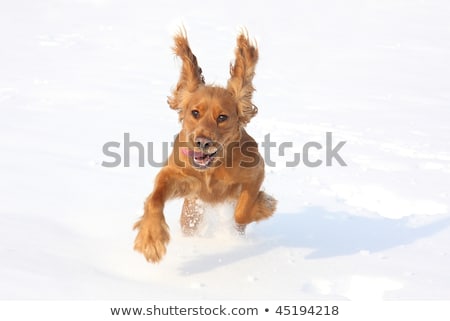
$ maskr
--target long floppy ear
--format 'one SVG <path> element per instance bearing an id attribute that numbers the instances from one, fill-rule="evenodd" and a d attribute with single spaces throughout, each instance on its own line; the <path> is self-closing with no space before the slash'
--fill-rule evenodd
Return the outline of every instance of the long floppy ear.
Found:
<path id="1" fill-rule="evenodd" d="M 258 50 L 255 43 L 254 45 L 249 39 L 247 32 L 243 30 L 237 39 L 237 46 L 235 50 L 235 63 L 230 66 L 230 73 L 231 77 L 228 81 L 227 88 L 235 98 L 237 102 L 239 119 L 243 125 L 247 124 L 257 113 L 258 109 L 252 102 L 252 96 L 255 89 L 253 86 L 252 81 L 255 74 L 255 69 L 258 59 Z"/>
<path id="2" fill-rule="evenodd" d="M 182 61 L 182 66 L 179 80 L 176 87 L 172 92 L 172 96 L 168 97 L 168 103 L 171 108 L 180 112 L 183 110 L 183 99 L 187 93 L 192 93 L 200 86 L 205 84 L 204 78 L 202 74 L 202 71 L 197 62 L 197 59 L 190 49 L 185 30 L 181 28 L 174 37 L 174 43 L 173 51 Z M 180 119 L 183 117 L 180 113 Z"/>

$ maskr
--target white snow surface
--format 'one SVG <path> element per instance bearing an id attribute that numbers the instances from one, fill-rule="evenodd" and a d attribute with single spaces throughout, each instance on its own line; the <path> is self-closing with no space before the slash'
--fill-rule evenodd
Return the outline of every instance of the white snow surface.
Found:
<path id="1" fill-rule="evenodd" d="M 3 2 L 0 6 L 0 178 L 0 299 L 327 299 L 372 300 L 401 299 L 450 299 L 450 3 L 442 0 L 355 1 L 181 1 L 46 0 Z M 136 150 L 132 152 L 130 167 L 105 168 L 101 162 L 112 160 L 103 154 L 103 145 L 111 140 L 122 143 L 127 132 L 133 141 L 155 144 L 155 161 L 162 161 L 162 142 L 170 142 L 180 127 L 176 114 L 165 102 L 178 78 L 180 64 L 171 51 L 172 36 L 179 25 L 185 25 L 192 46 L 208 82 L 225 85 L 238 31 L 244 26 L 260 48 L 260 60 L 256 72 L 254 101 L 260 112 L 248 126 L 248 132 L 260 143 L 268 133 L 275 143 L 292 142 L 293 147 L 281 156 L 274 147 L 269 155 L 276 167 L 267 166 L 264 190 L 279 200 L 278 210 L 272 219 L 250 226 L 244 238 L 230 230 L 232 210 L 213 207 L 206 211 L 207 219 L 200 235 L 183 237 L 178 223 L 182 200 L 169 201 L 164 212 L 173 236 L 162 263 L 153 265 L 132 249 L 136 232 L 132 230 L 159 169 L 148 164 L 139 168 Z M 324 144 L 326 132 L 333 132 L 333 143 L 347 141 L 340 153 L 348 166 L 286 166 L 308 141 Z M 313 160 L 325 157 L 322 150 L 310 155 Z"/>

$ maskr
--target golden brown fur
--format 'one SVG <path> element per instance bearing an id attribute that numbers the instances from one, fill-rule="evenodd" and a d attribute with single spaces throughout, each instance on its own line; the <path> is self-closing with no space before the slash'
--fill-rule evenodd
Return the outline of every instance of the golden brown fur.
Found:
<path id="1" fill-rule="evenodd" d="M 247 224 L 268 218 L 275 212 L 276 200 L 260 190 L 264 177 L 264 162 L 257 149 L 257 145 L 253 138 L 246 133 L 244 126 L 257 114 L 257 109 L 252 102 L 252 96 L 254 89 L 252 82 L 258 57 L 258 50 L 243 31 L 238 37 L 235 52 L 236 59 L 230 70 L 231 75 L 226 88 L 206 84 L 196 58 L 190 48 L 184 32 L 179 32 L 174 38 L 175 43 L 174 52 L 183 61 L 179 80 L 168 101 L 170 107 L 178 111 L 182 127 L 166 166 L 162 168 L 156 178 L 153 191 L 146 200 L 144 207 L 144 214 L 134 227 L 138 232 L 135 242 L 135 250 L 142 252 L 148 261 L 159 262 L 166 253 L 166 246 L 170 238 L 163 212 L 165 202 L 172 198 L 185 198 L 180 221 L 185 234 L 190 235 L 194 233 L 202 214 L 197 208 L 197 198 L 207 203 L 220 203 L 226 201 L 236 201 L 234 217 L 238 231 L 243 231 Z"/>

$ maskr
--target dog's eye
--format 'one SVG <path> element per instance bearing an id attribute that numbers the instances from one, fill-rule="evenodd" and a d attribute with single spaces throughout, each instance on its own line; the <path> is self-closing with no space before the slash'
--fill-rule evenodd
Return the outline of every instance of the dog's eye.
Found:
<path id="1" fill-rule="evenodd" d="M 227 115 L 219 115 L 217 119 L 217 122 L 220 123 L 225 121 L 229 118 L 228 117 Z"/>
<path id="2" fill-rule="evenodd" d="M 200 113 L 198 110 L 192 110 L 191 113 L 193 116 L 193 117 L 197 119 L 198 117 L 199 119 Z"/>

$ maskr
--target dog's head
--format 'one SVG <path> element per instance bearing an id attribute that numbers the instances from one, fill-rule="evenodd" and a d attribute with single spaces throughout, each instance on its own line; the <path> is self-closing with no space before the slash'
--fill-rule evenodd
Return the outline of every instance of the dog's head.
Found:
<path id="1" fill-rule="evenodd" d="M 182 127 L 179 138 L 182 144 L 181 153 L 191 159 L 191 165 L 198 169 L 212 168 L 218 156 L 225 157 L 225 151 L 230 143 L 240 141 L 241 129 L 257 114 L 257 108 L 252 102 L 252 95 L 255 89 L 252 84 L 255 68 L 258 58 L 258 49 L 249 39 L 247 34 L 243 32 L 238 36 L 235 52 L 236 59 L 230 68 L 230 77 L 226 88 L 205 84 L 204 78 L 195 56 L 190 49 L 185 32 L 181 31 L 174 37 L 175 43 L 174 52 L 182 61 L 182 67 L 179 80 L 168 101 L 170 107 L 178 111 Z"/>

